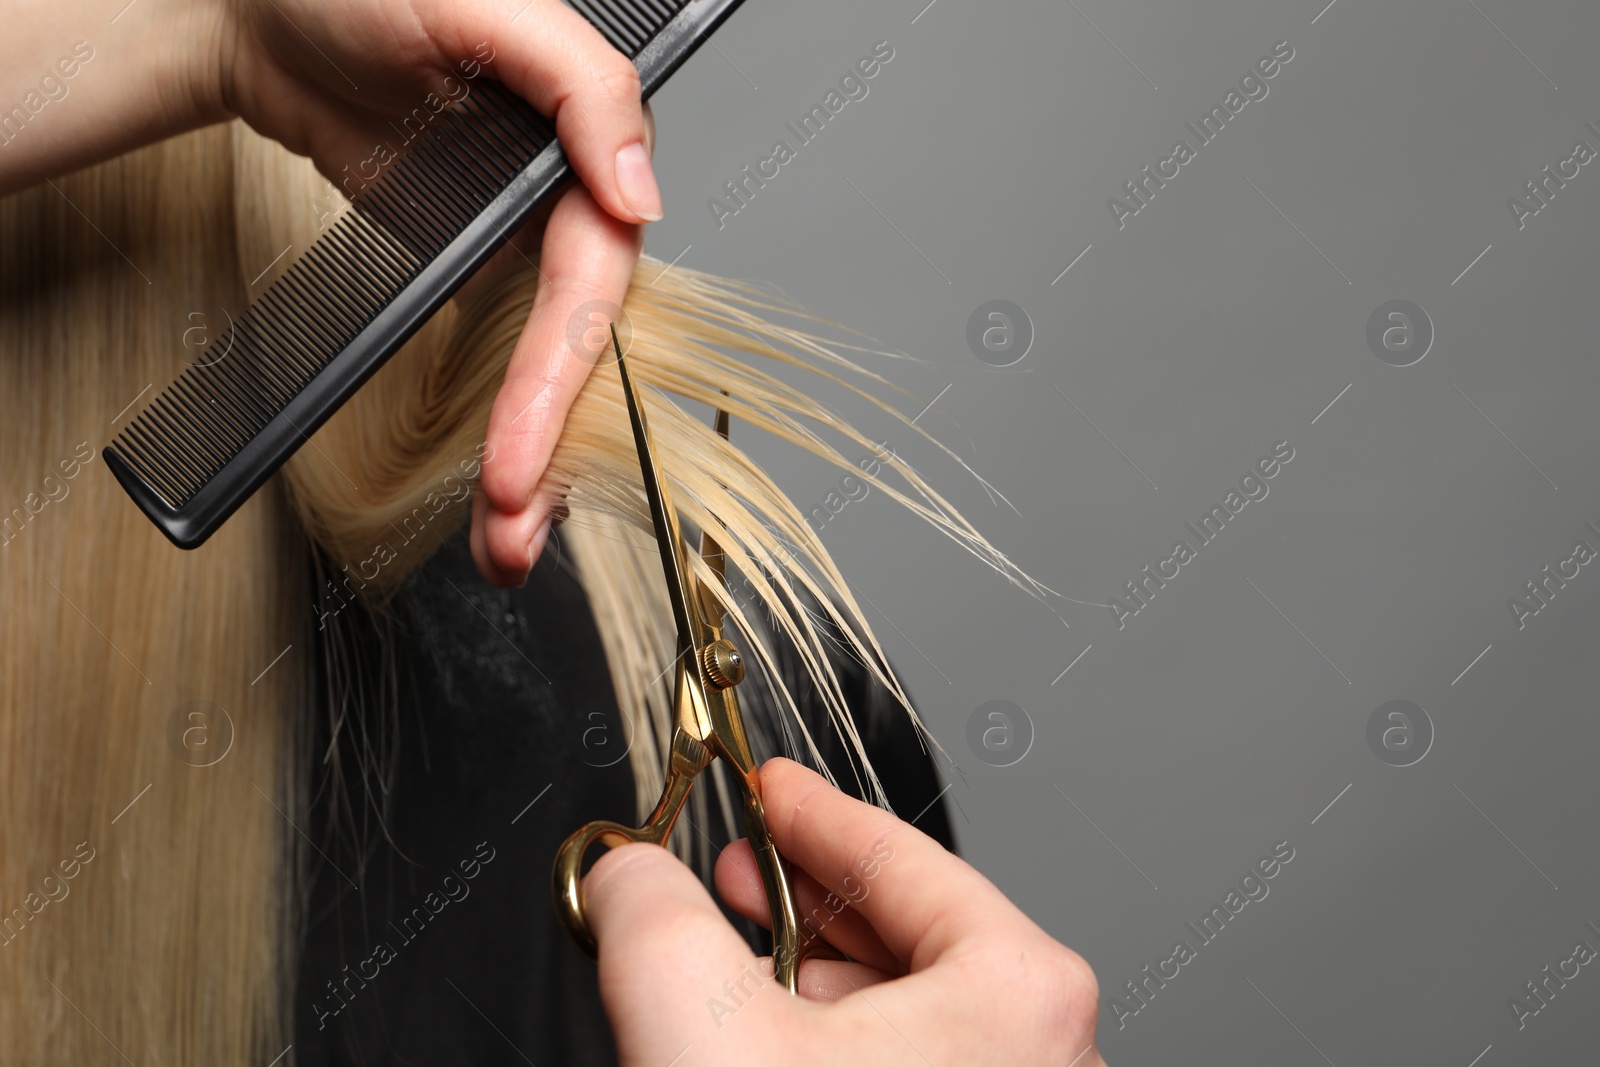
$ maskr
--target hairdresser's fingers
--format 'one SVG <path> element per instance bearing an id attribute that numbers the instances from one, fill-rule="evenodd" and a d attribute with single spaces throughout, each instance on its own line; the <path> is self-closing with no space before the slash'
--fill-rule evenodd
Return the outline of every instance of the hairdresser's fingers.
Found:
<path id="1" fill-rule="evenodd" d="M 776 757 L 761 768 L 761 784 L 768 823 L 780 853 L 809 872 L 831 891 L 852 901 L 854 909 L 869 921 L 890 951 L 917 971 L 929 966 L 946 952 L 966 942 L 1014 935 L 1032 938 L 1047 936 L 982 875 L 922 832 L 885 811 L 846 796 L 819 775 L 792 761 Z"/>
<path id="2" fill-rule="evenodd" d="M 800 996 L 810 1000 L 826 1003 L 836 1001 L 854 992 L 893 980 L 894 976 L 857 962 L 831 958 L 808 957 L 801 962 L 797 977 L 797 991 Z M 773 974 L 771 956 L 762 956 L 758 962 L 763 975 Z"/>
<path id="3" fill-rule="evenodd" d="M 813 1000 L 827 1002 L 836 1001 L 855 992 L 893 980 L 895 976 L 859 962 L 827 959 L 807 959 L 802 961 L 797 982 L 798 994 Z"/>
<path id="4" fill-rule="evenodd" d="M 519 585 L 525 581 L 526 573 L 503 570 L 496 565 L 490 557 L 485 539 L 485 517 L 488 512 L 488 503 L 483 494 L 479 492 L 473 494 L 469 540 L 469 548 L 475 564 L 481 575 L 492 584 L 502 588 Z"/>
<path id="5" fill-rule="evenodd" d="M 272 0 L 266 3 L 231 5 L 219 58 L 224 106 L 243 115 L 286 114 L 283 106 L 259 87 L 268 66 L 279 67 L 341 106 L 385 108 L 399 115 L 425 105 L 430 88 L 439 97 L 485 70 L 552 119 L 574 171 L 608 213 L 625 222 L 642 222 L 661 218 L 661 198 L 645 146 L 645 124 L 638 71 L 588 20 L 558 0 L 409 0 L 369 0 L 365 3 L 319 4 L 311 0 Z"/>
<path id="6" fill-rule="evenodd" d="M 930 838 L 886 812 L 844 795 L 820 776 L 789 760 L 773 759 L 760 769 L 766 817 L 779 850 L 837 892 L 846 893 L 854 883 L 853 906 L 871 922 L 889 948 L 910 963 L 911 975 L 879 986 L 868 996 L 851 994 L 829 1009 L 859 1026 L 876 1027 L 886 1018 L 920 1018 L 941 1041 L 940 1050 L 950 1062 L 1077 1063 L 1100 1066 L 1092 1054 L 1099 990 L 1088 964 L 1033 923 L 985 878 Z"/>
<path id="7" fill-rule="evenodd" d="M 469 55 L 477 42 L 487 40 L 493 45 L 493 74 L 556 123 L 557 133 L 575 172 L 607 212 L 623 222 L 646 222 L 662 217 L 661 198 L 645 144 L 645 127 L 638 71 L 586 19 L 558 0 L 530 0 L 526 3 L 485 4 L 441 3 L 426 7 L 429 35 L 449 54 Z"/>
<path id="8" fill-rule="evenodd" d="M 790 864 L 790 881 L 804 941 L 803 950 L 816 939 L 860 962 L 881 971 L 897 974 L 905 973 L 905 966 L 886 946 L 868 922 L 850 906 L 848 900 L 825 889 L 810 874 Z M 755 859 L 747 839 L 739 839 L 723 849 L 715 868 L 715 883 L 721 897 L 734 911 L 768 929 L 772 926 L 770 911 Z"/>
<path id="9" fill-rule="evenodd" d="M 640 251 L 643 228 L 620 222 L 603 211 L 584 187 L 575 186 L 561 197 L 547 228 L 540 262 L 546 280 L 538 288 L 531 315 L 510 361 L 504 383 L 491 409 L 487 437 L 491 458 L 483 465 L 482 486 L 488 499 L 484 535 L 489 560 L 499 572 L 526 574 L 537 556 L 536 536 L 558 502 L 553 491 L 535 493 L 553 452 L 572 403 L 591 370 L 610 345 L 606 324 L 618 316 Z"/>
<path id="10" fill-rule="evenodd" d="M 498 517 L 489 523 L 487 504 L 475 505 L 472 522 L 472 539 L 475 563 L 486 579 L 499 586 L 517 585 L 526 573 L 494 562 L 508 551 L 515 551 L 526 528 L 539 516 L 553 513 L 552 526 L 559 524 L 568 516 L 563 494 L 548 487 L 538 492 L 520 519 Z M 493 261 L 476 275 L 458 295 L 458 299 L 469 300 L 473 290 L 486 283 L 495 270 L 521 262 L 536 266 L 541 257 L 537 244 L 549 231 L 549 225 L 556 206 L 565 201 L 565 197 L 538 211 L 497 257 L 500 262 L 497 268 Z M 550 532 L 541 518 L 527 549 L 527 559 L 536 560 Z M 655 126 L 652 109 L 645 105 L 646 145 L 653 152 L 655 140 Z M 495 528 L 497 538 L 509 541 L 509 549 L 503 545 L 499 556 L 490 553 L 486 526 Z M 551 278 L 541 270 L 538 294 L 551 285 Z M 638 244 L 633 244 L 628 254 L 636 264 Z"/>
<path id="11" fill-rule="evenodd" d="M 747 991 L 762 984 L 770 972 L 732 928 L 693 873 L 667 851 L 655 845 L 637 844 L 622 846 L 601 857 L 582 883 L 586 913 L 599 947 L 599 977 L 602 999 L 618 1034 L 648 1032 L 657 1046 L 678 1049 L 702 1039 L 708 1018 L 701 998 L 726 984 L 743 985 Z M 744 1009 L 761 1013 L 780 1001 L 776 997 L 757 997 Z M 693 991 L 695 1011 L 685 1010 L 687 991 Z"/>

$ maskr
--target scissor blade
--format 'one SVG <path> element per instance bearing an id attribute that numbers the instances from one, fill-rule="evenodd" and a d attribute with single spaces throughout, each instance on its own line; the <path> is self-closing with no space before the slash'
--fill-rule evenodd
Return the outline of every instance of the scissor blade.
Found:
<path id="1" fill-rule="evenodd" d="M 679 657 L 699 646 L 700 642 L 689 612 L 690 594 L 681 538 L 674 509 L 654 458 L 646 418 L 613 326 L 612 338 L 639 457 L 645 491 L 652 515 L 677 631 Z"/>
<path id="2" fill-rule="evenodd" d="M 708 530 L 702 530 L 700 551 L 701 555 L 719 582 L 725 584 L 726 556 L 720 545 Z M 702 587 L 702 608 L 706 622 L 714 630 L 720 631 L 724 613 L 720 603 L 708 588 Z M 729 436 L 729 413 L 718 407 L 715 417 L 715 431 L 726 440 Z"/>

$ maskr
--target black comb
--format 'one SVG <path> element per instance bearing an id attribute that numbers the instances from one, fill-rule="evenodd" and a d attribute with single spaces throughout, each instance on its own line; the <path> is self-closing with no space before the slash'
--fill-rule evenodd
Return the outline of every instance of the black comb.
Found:
<path id="1" fill-rule="evenodd" d="M 102 451 L 107 465 L 138 506 L 180 548 L 198 547 L 296 451 L 503 243 L 572 172 L 548 120 L 514 94 L 486 78 L 455 106 L 439 115 L 406 153 L 361 193 L 357 201 L 207 349 L 224 351 L 220 358 L 190 365 Z M 637 66 L 647 99 L 738 5 L 742 0 L 566 0 Z"/>

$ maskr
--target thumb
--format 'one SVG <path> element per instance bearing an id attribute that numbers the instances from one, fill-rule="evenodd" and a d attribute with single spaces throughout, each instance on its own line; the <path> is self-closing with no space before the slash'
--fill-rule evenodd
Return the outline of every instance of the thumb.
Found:
<path id="1" fill-rule="evenodd" d="M 703 1042 L 723 1029 L 729 1016 L 748 1004 L 777 1003 L 780 990 L 771 980 L 769 963 L 759 960 L 722 914 L 703 885 L 684 864 L 657 845 L 631 844 L 611 850 L 598 861 L 583 883 L 586 914 L 599 946 L 599 976 L 602 999 L 623 1055 L 661 1051 L 664 1063 L 688 1045 Z"/>

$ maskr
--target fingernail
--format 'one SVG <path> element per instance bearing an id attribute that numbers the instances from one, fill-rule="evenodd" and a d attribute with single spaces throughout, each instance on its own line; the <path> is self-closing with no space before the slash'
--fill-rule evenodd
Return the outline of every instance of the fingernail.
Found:
<path id="1" fill-rule="evenodd" d="M 530 573 L 545 545 L 552 527 L 552 518 L 547 516 L 535 532 L 529 543 L 527 568 Z"/>
<path id="2" fill-rule="evenodd" d="M 663 218 L 662 201 L 649 157 L 642 142 L 635 142 L 620 150 L 616 156 L 615 169 L 619 190 L 624 201 L 634 213 L 649 221 L 655 221 Z"/>

